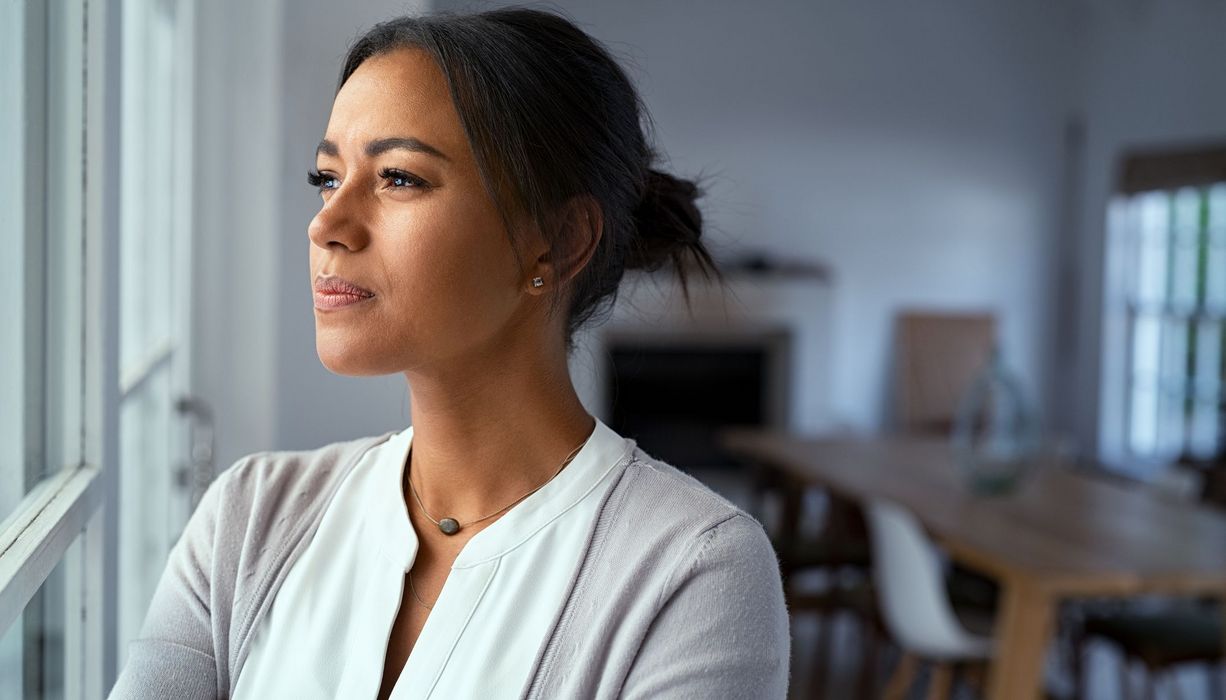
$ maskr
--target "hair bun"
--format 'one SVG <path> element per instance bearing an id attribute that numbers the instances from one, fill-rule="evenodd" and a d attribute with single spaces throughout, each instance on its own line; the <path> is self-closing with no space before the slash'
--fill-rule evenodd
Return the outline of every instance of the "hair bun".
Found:
<path id="1" fill-rule="evenodd" d="M 626 261 L 626 268 L 655 271 L 671 260 L 679 268 L 683 262 L 682 257 L 686 249 L 706 255 L 700 241 L 702 226 L 702 215 L 695 201 L 703 194 L 694 182 L 682 179 L 654 169 L 649 169 L 644 193 L 633 215 L 637 235 L 633 237 Z"/>

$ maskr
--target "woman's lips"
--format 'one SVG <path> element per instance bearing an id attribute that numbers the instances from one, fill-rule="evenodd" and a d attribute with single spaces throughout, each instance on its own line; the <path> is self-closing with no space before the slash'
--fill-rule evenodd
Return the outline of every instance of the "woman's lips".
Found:
<path id="1" fill-rule="evenodd" d="M 314 304 L 316 309 L 325 310 L 332 310 L 341 308 L 373 299 L 373 295 L 369 296 L 363 295 L 344 293 L 326 293 L 317 291 L 314 295 Z"/>
<path id="2" fill-rule="evenodd" d="M 326 310 L 338 309 L 369 300 L 374 297 L 374 293 L 345 279 L 331 275 L 325 276 L 320 275 L 316 280 L 314 287 L 314 304 L 317 309 Z"/>

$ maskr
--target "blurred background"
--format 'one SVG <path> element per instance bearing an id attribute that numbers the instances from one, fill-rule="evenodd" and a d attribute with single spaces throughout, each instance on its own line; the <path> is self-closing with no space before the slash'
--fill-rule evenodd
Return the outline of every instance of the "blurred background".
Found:
<path id="1" fill-rule="evenodd" d="M 793 697 L 1131 697 L 1130 692 L 1189 698 L 1224 697 L 1222 599 L 1226 589 L 1226 206 L 1226 3 L 1221 0 L 932 0 L 928 2 L 574 2 L 550 3 L 611 48 L 641 90 L 667 170 L 705 182 L 706 238 L 729 278 L 726 289 L 699 285 L 688 313 L 669 275 L 628 276 L 609 322 L 582 333 L 571 371 L 589 410 L 650 453 L 698 476 L 761 519 L 777 545 L 793 619 Z M 0 283 L 10 303 L 0 325 L 0 697 L 95 697 L 105 693 L 137 632 L 169 550 L 211 478 L 246 453 L 305 448 L 405 427 L 410 400 L 402 376 L 362 379 L 331 375 L 316 358 L 305 230 L 319 203 L 306 183 L 346 46 L 373 23 L 402 13 L 487 9 L 495 3 L 139 0 L 0 0 L 0 151 L 8 162 L 0 190 L 0 236 L 13 264 Z"/>

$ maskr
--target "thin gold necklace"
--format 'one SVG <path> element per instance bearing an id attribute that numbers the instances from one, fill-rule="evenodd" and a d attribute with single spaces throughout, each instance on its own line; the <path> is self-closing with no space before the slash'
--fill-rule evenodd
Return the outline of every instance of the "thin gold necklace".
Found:
<path id="1" fill-rule="evenodd" d="M 591 434 L 584 441 L 567 455 L 558 469 L 547 481 L 516 499 L 513 503 L 476 520 L 461 524 L 452 517 L 445 517 L 440 521 L 434 519 L 425 508 L 421 496 L 417 495 L 417 488 L 413 487 L 412 473 L 408 477 L 408 488 L 413 494 L 413 499 L 417 499 L 417 504 L 422 510 L 423 514 L 446 535 L 455 535 L 456 532 L 460 532 L 461 528 L 470 526 L 494 516 L 536 493 L 560 474 L 580 450 L 587 444 L 587 440 L 591 440 Z M 413 584 L 413 569 L 408 569 L 408 590 L 413 593 L 413 599 L 421 606 L 429 611 L 433 611 L 434 607 L 423 600 L 421 596 L 417 596 L 417 586 Z M 409 455 L 412 455 L 413 448 L 409 446 Z M 592 435 L 597 434 L 593 431 Z"/>
<path id="2" fill-rule="evenodd" d="M 486 516 L 461 524 L 454 518 L 449 517 L 438 520 L 431 516 L 418 495 L 412 480 L 410 470 L 406 470 L 406 476 L 412 493 L 423 513 L 432 522 L 446 535 L 454 535 L 464 528 L 491 518 L 509 509 L 537 491 L 556 477 L 591 438 L 591 435 L 585 441 L 575 448 L 563 461 L 552 477 L 506 506 Z"/>
<path id="3" fill-rule="evenodd" d="M 413 582 L 411 570 L 410 570 L 408 575 L 411 591 L 414 598 L 417 602 L 429 610 L 432 609 L 433 605 L 427 604 L 420 598 L 415 589 Z"/>

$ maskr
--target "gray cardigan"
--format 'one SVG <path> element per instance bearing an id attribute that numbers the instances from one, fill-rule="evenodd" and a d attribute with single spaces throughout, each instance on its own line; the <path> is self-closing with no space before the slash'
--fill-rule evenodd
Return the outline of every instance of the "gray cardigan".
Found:
<path id="1" fill-rule="evenodd" d="M 789 679 L 790 635 L 777 558 L 761 524 L 700 482 L 632 445 L 625 469 L 600 506 L 581 565 L 547 639 L 537 653 L 527 687 L 507 689 L 506 698 L 785 698 Z M 172 550 L 137 639 L 128 644 L 129 657 L 109 698 L 223 698 L 231 696 L 257 627 L 293 563 L 306 548 L 334 492 L 365 451 L 394 435 L 390 433 L 298 452 L 262 452 L 245 457 L 220 474 L 209 487 Z"/>

